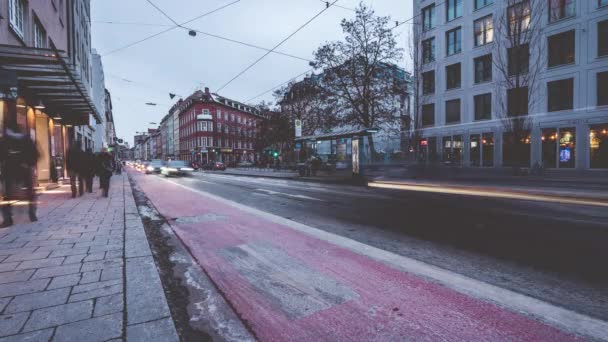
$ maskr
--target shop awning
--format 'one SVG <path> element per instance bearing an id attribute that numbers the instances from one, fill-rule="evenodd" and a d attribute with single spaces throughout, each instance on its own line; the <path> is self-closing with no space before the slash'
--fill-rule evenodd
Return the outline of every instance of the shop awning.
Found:
<path id="1" fill-rule="evenodd" d="M 0 69 L 17 74 L 19 93 L 38 101 L 42 100 L 46 108 L 44 110 L 50 117 L 62 117 L 62 124 L 85 125 L 89 123 L 89 114 L 94 117 L 97 123 L 101 123 L 101 117 L 93 103 L 81 77 L 73 65 L 69 63 L 66 53 L 58 50 L 4 45 L 0 45 Z"/>
<path id="2" fill-rule="evenodd" d="M 366 129 L 360 129 L 350 130 L 335 132 L 325 133 L 316 135 L 306 136 L 295 138 L 295 141 L 316 141 L 331 140 L 341 138 L 349 138 L 357 136 L 357 137 L 362 136 L 367 136 L 372 134 L 378 132 L 378 129 L 374 128 L 368 128 Z"/>

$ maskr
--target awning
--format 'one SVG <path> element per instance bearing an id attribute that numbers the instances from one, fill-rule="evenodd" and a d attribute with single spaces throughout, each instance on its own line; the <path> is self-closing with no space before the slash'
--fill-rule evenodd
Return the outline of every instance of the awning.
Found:
<path id="1" fill-rule="evenodd" d="M 89 124 L 89 115 L 93 115 L 97 123 L 101 123 L 101 117 L 92 101 L 80 75 L 75 69 L 73 65 L 69 64 L 66 52 L 53 49 L 46 49 L 5 45 L 0 45 L 0 69 L 17 74 L 19 93 L 33 98 L 37 101 L 42 100 L 46 108 L 44 112 L 53 117 L 60 116 L 63 124 L 84 125 Z"/>
<path id="2" fill-rule="evenodd" d="M 295 138 L 295 141 L 300 141 L 331 140 L 341 138 L 348 138 L 356 136 L 367 136 L 377 132 L 379 130 L 375 128 L 369 128 L 365 129 L 361 129 L 351 130 L 336 132 L 325 133 L 317 135 L 306 136 Z"/>

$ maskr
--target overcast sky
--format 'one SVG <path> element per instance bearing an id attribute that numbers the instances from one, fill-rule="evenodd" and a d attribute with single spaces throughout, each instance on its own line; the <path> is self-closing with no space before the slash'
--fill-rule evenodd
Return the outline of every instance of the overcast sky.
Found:
<path id="1" fill-rule="evenodd" d="M 106 86 L 112 94 L 117 135 L 132 144 L 135 132 L 156 127 L 149 122 L 159 123 L 175 100 L 170 100 L 168 92 L 187 96 L 197 89 L 208 87 L 214 92 L 266 52 L 199 34 L 194 38 L 182 29 L 175 29 L 139 44 L 117 52 L 111 51 L 172 27 L 173 23 L 156 10 L 145 0 L 92 0 L 92 32 L 93 46 L 102 56 L 106 78 Z M 324 8 L 325 4 L 319 0 L 241 0 L 235 4 L 186 25 L 195 29 L 267 48 L 273 47 Z M 224 96 L 243 102 L 311 68 L 306 61 L 272 53 L 246 73 L 219 92 Z M 315 49 L 326 41 L 337 40 L 343 37 L 339 24 L 341 19 L 352 17 L 354 12 L 347 9 L 335 7 L 329 9 L 276 50 L 310 60 Z M 181 23 L 236 0 L 154 0 L 152 1 L 177 22 Z M 411 0 L 365 0 L 379 15 L 390 16 L 392 20 L 404 21 L 412 16 Z M 406 32 L 411 26 L 407 24 L 396 29 L 400 46 L 406 47 Z M 340 0 L 336 4 L 355 9 L 359 0 Z M 270 93 L 253 101 L 273 100 Z M 147 102 L 157 103 L 157 106 L 146 106 Z"/>

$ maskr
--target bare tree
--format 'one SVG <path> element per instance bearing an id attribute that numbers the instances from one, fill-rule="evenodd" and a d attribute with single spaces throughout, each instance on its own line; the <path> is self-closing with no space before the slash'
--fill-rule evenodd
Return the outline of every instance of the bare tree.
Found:
<path id="1" fill-rule="evenodd" d="M 503 152 L 505 164 L 518 167 L 529 165 L 530 157 L 530 133 L 532 126 L 532 121 L 528 111 L 537 109 L 538 101 L 543 98 L 541 94 L 541 74 L 545 67 L 546 45 L 543 34 L 543 14 L 546 1 L 542 0 L 505 0 L 499 9 L 493 23 L 493 43 L 489 48 L 492 52 L 492 62 L 495 73 L 494 79 L 495 89 L 494 112 L 500 120 L 504 130 Z"/>
<path id="2" fill-rule="evenodd" d="M 403 52 L 398 46 L 393 32 L 389 27 L 390 17 L 377 17 L 373 10 L 361 3 L 357 9 L 355 17 L 349 20 L 344 19 L 341 24 L 345 37 L 344 41 L 329 42 L 319 48 L 315 53 L 315 60 L 312 66 L 321 71 L 321 80 L 317 83 L 326 96 L 326 104 L 331 108 L 339 125 L 364 128 L 391 127 L 399 127 L 403 108 L 395 104 L 404 101 L 406 91 L 406 82 L 399 75 L 400 69 L 395 65 L 401 60 Z M 376 154 L 373 139 L 368 137 L 372 156 Z"/>

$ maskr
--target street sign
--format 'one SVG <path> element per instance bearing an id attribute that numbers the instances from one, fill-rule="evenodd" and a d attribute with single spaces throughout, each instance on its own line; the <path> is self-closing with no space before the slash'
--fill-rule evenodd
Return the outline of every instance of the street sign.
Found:
<path id="1" fill-rule="evenodd" d="M 298 119 L 296 119 L 295 122 L 295 137 L 301 137 L 302 135 L 302 121 Z"/>
<path id="2" fill-rule="evenodd" d="M 302 144 L 300 143 L 296 143 L 295 146 L 295 150 L 297 151 L 301 150 Z"/>

